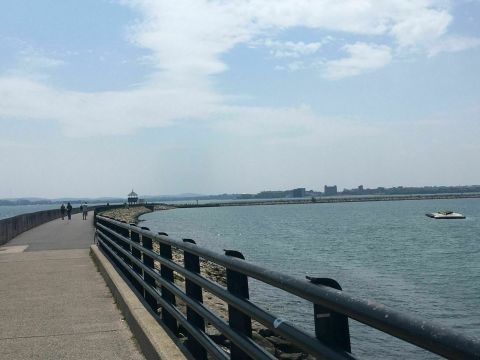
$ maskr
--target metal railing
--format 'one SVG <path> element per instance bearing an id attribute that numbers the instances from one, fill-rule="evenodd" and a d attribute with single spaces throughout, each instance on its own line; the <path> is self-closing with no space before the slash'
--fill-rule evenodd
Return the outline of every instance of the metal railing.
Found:
<path id="1" fill-rule="evenodd" d="M 355 359 L 351 352 L 348 322 L 350 318 L 434 353 L 451 359 L 480 359 L 480 342 L 441 326 L 389 308 L 383 305 L 356 298 L 341 291 L 340 286 L 333 279 L 316 278 L 298 279 L 245 261 L 241 253 L 231 250 L 225 250 L 225 256 L 197 246 L 191 239 L 176 240 L 163 233 L 156 234 L 148 229 L 101 216 L 96 216 L 96 228 L 99 245 L 123 273 L 154 313 L 174 334 L 178 334 L 180 325 L 187 334 L 187 347 L 195 359 L 206 359 L 208 354 L 215 359 L 276 359 L 252 339 L 252 318 L 310 355 L 320 359 Z M 311 302 L 314 309 L 315 336 L 273 315 L 249 301 L 248 278 L 253 278 Z M 219 265 L 226 269 L 226 288 L 203 276 L 200 270 L 200 258 Z M 228 323 L 203 303 L 202 290 L 207 291 L 228 304 Z M 229 352 L 213 341 L 205 332 L 205 323 L 211 324 L 231 342 Z M 183 251 L 183 266 L 172 260 L 172 248 Z M 179 287 L 174 280 L 175 272 L 185 278 L 185 288 Z M 186 304 L 186 315 L 177 307 L 177 299 Z M 158 253 L 152 248 L 155 241 L 159 247 Z M 160 269 L 155 267 L 155 261 L 159 264 Z"/>

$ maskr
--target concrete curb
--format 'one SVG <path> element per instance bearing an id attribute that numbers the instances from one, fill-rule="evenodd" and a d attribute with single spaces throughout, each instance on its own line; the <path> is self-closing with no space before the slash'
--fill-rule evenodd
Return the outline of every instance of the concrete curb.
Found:
<path id="1" fill-rule="evenodd" d="M 90 250 L 91 256 L 98 269 L 104 278 L 119 308 L 124 316 L 144 355 L 148 360 L 152 359 L 186 360 L 187 358 L 180 348 L 181 345 L 175 342 L 165 330 L 157 321 L 149 310 L 147 310 L 143 304 L 105 256 L 96 245 L 91 245 Z"/>

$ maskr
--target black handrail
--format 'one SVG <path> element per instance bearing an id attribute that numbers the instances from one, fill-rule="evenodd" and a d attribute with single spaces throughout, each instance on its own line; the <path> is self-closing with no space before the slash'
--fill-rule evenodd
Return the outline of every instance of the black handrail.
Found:
<path id="1" fill-rule="evenodd" d="M 480 342 L 434 323 L 421 320 L 415 317 L 391 309 L 383 305 L 356 298 L 338 290 L 289 276 L 230 256 L 222 255 L 190 243 L 174 239 L 168 236 L 155 234 L 147 229 L 134 226 L 101 216 L 97 216 L 97 231 L 100 236 L 100 244 L 116 261 L 117 265 L 126 269 L 136 284 L 143 288 L 158 300 L 162 307 L 170 310 L 177 309 L 164 301 L 165 297 L 160 294 L 167 290 L 184 301 L 191 309 L 211 323 L 237 346 L 244 350 L 246 354 L 255 358 L 269 358 L 267 353 L 242 334 L 235 335 L 223 320 L 212 318 L 212 313 L 199 302 L 189 297 L 171 282 L 164 279 L 159 272 L 139 260 L 132 252 L 142 252 L 144 257 L 157 260 L 161 266 L 182 274 L 185 278 L 220 298 L 249 318 L 253 318 L 280 335 L 291 341 L 309 353 L 321 358 L 336 359 L 354 358 L 349 352 L 341 349 L 318 336 L 314 337 L 288 323 L 277 318 L 243 298 L 234 295 L 229 291 L 207 279 L 144 247 L 137 241 L 133 241 L 125 235 L 136 234 L 146 239 L 152 239 L 162 246 L 174 247 L 184 251 L 185 255 L 189 254 L 209 260 L 245 277 L 251 277 L 286 291 L 323 307 L 334 313 L 344 315 L 430 351 L 448 358 L 463 359 L 480 359 Z M 205 344 L 204 332 L 192 330 L 190 325 L 187 331 L 208 351 L 216 358 L 223 358 L 218 351 L 224 351 Z M 154 278 L 162 287 L 163 291 L 159 292 L 144 282 L 145 274 Z M 172 314 L 182 325 L 189 320 L 182 318 L 174 310 Z M 136 267 L 136 272 L 131 267 Z"/>
<path id="2" fill-rule="evenodd" d="M 159 255 L 151 251 L 143 249 L 144 253 L 182 275 L 226 302 L 234 306 L 267 327 L 272 328 L 277 320 L 279 319 L 248 301 L 233 295 L 215 283 L 198 275 L 194 274 L 172 261 L 166 260 Z M 280 326 L 276 326 L 276 331 L 279 335 L 283 336 L 312 354 L 319 356 L 323 356 L 328 355 L 328 358 L 335 359 L 351 359 L 352 357 L 347 353 L 339 354 L 333 352 L 321 343 L 315 338 L 291 325 L 287 322 L 282 322 Z M 160 284 L 187 302 L 190 300 L 185 298 L 184 295 L 178 288 L 162 279 L 160 275 L 147 267 L 132 256 L 118 244 L 112 243 L 113 246 L 123 254 L 127 256 L 151 276 L 155 278 Z M 142 247 L 137 244 L 132 242 L 127 238 L 118 235 L 119 238 L 128 243 L 133 247 L 139 249 Z M 107 231 L 113 234 L 114 231 L 98 223 L 98 227 Z M 228 334 L 224 333 L 225 329 L 220 324 L 222 333 L 234 341 Z M 98 230 L 100 235 L 110 240 L 102 231 Z M 216 322 L 217 326 L 221 323 Z M 207 319 L 212 322 L 211 318 Z"/>

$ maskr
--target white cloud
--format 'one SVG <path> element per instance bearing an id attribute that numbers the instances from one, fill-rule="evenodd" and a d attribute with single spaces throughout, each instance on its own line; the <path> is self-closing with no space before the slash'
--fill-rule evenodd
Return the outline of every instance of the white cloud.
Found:
<path id="1" fill-rule="evenodd" d="M 387 2 L 378 0 L 285 0 L 280 2 L 272 0 L 222 0 L 214 1 L 182 0 L 173 1 L 133 0 L 122 1 L 140 12 L 144 21 L 132 28 L 131 39 L 135 44 L 152 50 L 158 68 L 162 70 L 198 73 L 204 75 L 215 74 L 226 70 L 226 65 L 220 60 L 220 56 L 239 44 L 254 41 L 265 33 L 275 33 L 291 28 L 302 27 L 327 31 L 344 32 L 360 35 L 380 35 L 391 36 L 403 47 L 422 46 L 442 36 L 450 23 L 452 17 L 443 6 L 443 2 L 423 0 L 395 0 Z M 274 56 L 283 57 L 295 57 L 316 52 L 320 49 L 321 43 L 287 42 L 268 40 L 265 45 L 272 48 Z"/>
<path id="2" fill-rule="evenodd" d="M 16 56 L 16 67 L 6 72 L 12 76 L 27 76 L 31 78 L 35 77 L 37 79 L 41 80 L 47 78 L 47 74 L 59 67 L 65 65 L 65 62 L 61 59 L 47 54 L 27 44 L 18 41 L 14 46 L 20 48 Z"/>
<path id="3" fill-rule="evenodd" d="M 306 62 L 300 61 L 294 61 L 284 65 L 278 65 L 274 68 L 277 70 L 280 70 L 293 72 L 310 68 L 312 66 L 309 64 L 304 63 Z"/>
<path id="4" fill-rule="evenodd" d="M 344 49 L 350 56 L 337 60 L 330 61 L 325 64 L 324 77 L 331 79 L 339 79 L 351 76 L 355 76 L 365 72 L 383 67 L 389 63 L 392 59 L 391 50 L 388 46 L 357 42 L 357 43 L 345 46 Z"/>
<path id="5" fill-rule="evenodd" d="M 263 42 L 264 46 L 270 49 L 270 53 L 273 57 L 278 58 L 297 58 L 314 54 L 319 51 L 324 42 L 313 42 L 307 43 L 301 42 L 283 41 L 275 41 L 271 39 L 268 39 Z"/>
<path id="6" fill-rule="evenodd" d="M 129 6 L 139 12 L 141 20 L 128 29 L 128 39 L 137 46 L 150 50 L 149 60 L 156 68 L 149 81 L 132 90 L 88 93 L 62 90 L 48 85 L 47 81 L 34 80 L 27 74 L 0 77 L 0 117 L 40 119 L 57 121 L 68 135 L 83 136 L 98 134 L 122 134 L 131 132 L 138 128 L 167 126 L 178 120 L 184 119 L 218 117 L 225 114 L 227 99 L 217 92 L 211 82 L 211 76 L 228 70 L 222 56 L 239 44 L 248 44 L 291 28 L 301 27 L 326 31 L 345 32 L 357 35 L 374 35 L 391 36 L 403 47 L 430 44 L 445 35 L 451 18 L 446 9 L 434 0 L 394 0 L 386 2 L 379 0 L 215 0 L 122 0 L 121 3 Z M 325 76 L 330 79 L 339 79 L 379 68 L 391 62 L 392 52 L 389 46 L 358 42 L 343 47 L 349 57 L 326 62 Z M 314 54 L 321 50 L 321 42 L 289 42 L 272 39 L 270 43 L 274 56 L 299 59 L 285 67 L 293 71 L 309 66 L 301 61 L 303 56 Z M 61 65 L 58 60 L 40 56 L 29 56 L 19 67 L 50 68 Z M 281 109 L 285 116 L 296 116 L 295 110 Z M 267 110 L 265 114 L 279 115 Z"/>
<path id="7" fill-rule="evenodd" d="M 161 127 L 169 125 L 176 119 L 195 118 L 207 117 L 221 102 L 221 98 L 211 91 L 206 90 L 202 91 L 201 83 L 192 88 L 185 84 L 177 83 L 175 87 L 171 86 L 172 82 L 167 79 L 156 78 L 157 83 L 151 83 L 142 88 L 126 91 L 87 93 L 59 90 L 26 78 L 12 77 L 0 78 L 0 117 L 55 121 L 61 125 L 67 135 L 72 136 L 84 136 L 126 134 L 143 127 Z"/>
<path id="8" fill-rule="evenodd" d="M 20 67 L 33 70 L 37 70 L 53 68 L 63 65 L 65 61 L 51 57 L 49 57 L 37 52 L 23 52 L 21 56 L 20 63 Z"/>
<path id="9" fill-rule="evenodd" d="M 411 11 L 408 15 L 401 18 L 394 24 L 391 30 L 391 34 L 395 37 L 398 43 L 402 47 L 414 47 L 427 45 L 439 38 L 446 33 L 448 25 L 452 22 L 452 16 L 445 10 L 426 8 L 417 8 L 418 11 Z"/>
<path id="10" fill-rule="evenodd" d="M 438 41 L 431 46 L 429 50 L 429 56 L 431 57 L 436 55 L 442 52 L 457 52 L 480 46 L 480 38 L 476 38 L 455 36 L 448 36 Z"/>

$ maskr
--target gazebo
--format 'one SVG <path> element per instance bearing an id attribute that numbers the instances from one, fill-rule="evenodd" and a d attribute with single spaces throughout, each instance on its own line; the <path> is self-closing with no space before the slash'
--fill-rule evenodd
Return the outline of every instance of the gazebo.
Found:
<path id="1" fill-rule="evenodd" d="M 133 205 L 137 203 L 138 199 L 138 195 L 132 190 L 130 194 L 128 194 L 128 203 L 129 205 Z"/>

